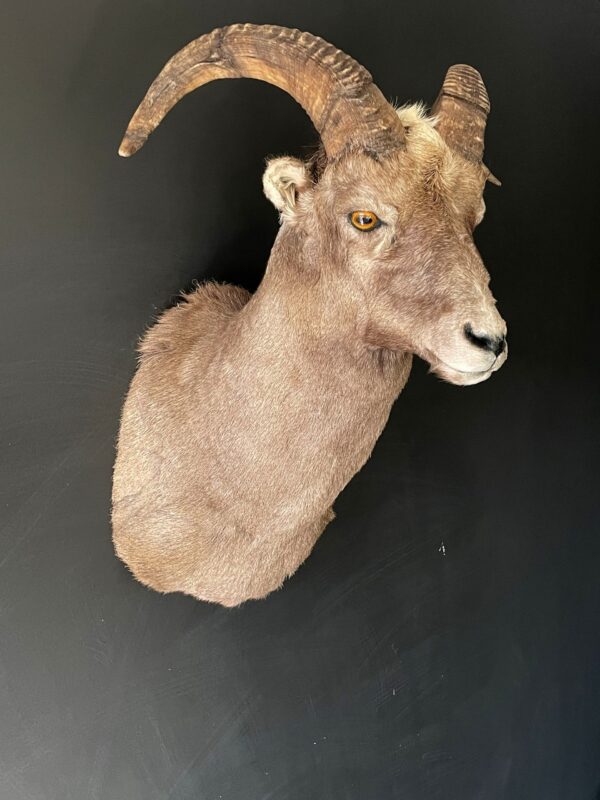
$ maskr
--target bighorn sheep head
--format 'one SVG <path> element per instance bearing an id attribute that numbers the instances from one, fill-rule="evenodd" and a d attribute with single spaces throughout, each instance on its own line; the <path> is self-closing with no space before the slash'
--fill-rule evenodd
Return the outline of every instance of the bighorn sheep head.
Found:
<path id="1" fill-rule="evenodd" d="M 479 72 L 465 65 L 450 67 L 430 116 L 420 104 L 395 109 L 373 83 L 370 74 L 351 58 L 314 35 L 271 25 L 241 24 L 219 29 L 192 42 L 166 64 L 133 116 L 119 151 L 125 157 L 136 152 L 180 97 L 213 79 L 240 77 L 258 78 L 283 88 L 305 108 L 321 137 L 320 150 L 306 161 L 288 157 L 269 159 L 263 178 L 264 192 L 279 211 L 281 226 L 262 282 L 254 296 L 236 287 L 207 283 L 182 298 L 182 304 L 165 312 L 140 343 L 141 360 L 124 405 L 113 485 L 113 535 L 116 551 L 142 583 L 161 591 L 180 591 L 228 606 L 267 595 L 300 565 L 333 515 L 332 502 L 366 461 L 409 374 L 413 353 L 425 358 L 440 377 L 464 386 L 485 380 L 507 360 L 506 325 L 498 313 L 472 233 L 484 214 L 483 188 L 487 180 L 496 181 L 482 161 L 484 130 L 490 103 Z"/>
<path id="2" fill-rule="evenodd" d="M 360 334 L 371 347 L 414 352 L 429 362 L 435 372 L 450 382 L 467 386 L 486 379 L 507 360 L 506 327 L 488 287 L 489 278 L 471 236 L 486 210 L 482 195 L 486 180 L 498 182 L 482 162 L 485 124 L 491 106 L 480 74 L 468 65 L 450 67 L 429 118 L 420 105 L 395 110 L 373 83 L 371 75 L 353 59 L 312 34 L 269 25 L 242 24 L 216 30 L 190 43 L 172 58 L 157 77 L 130 122 L 119 151 L 124 157 L 135 153 L 180 98 L 215 78 L 252 77 L 282 87 L 305 108 L 321 137 L 323 152 L 313 164 L 290 158 L 271 159 L 264 176 L 264 191 L 280 212 L 282 222 L 304 234 L 308 260 L 338 274 L 338 291 L 356 311 Z"/>

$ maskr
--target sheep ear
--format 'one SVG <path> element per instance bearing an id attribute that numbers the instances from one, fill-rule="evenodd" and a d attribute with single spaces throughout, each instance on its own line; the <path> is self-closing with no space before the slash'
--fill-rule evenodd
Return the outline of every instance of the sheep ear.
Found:
<path id="1" fill-rule="evenodd" d="M 266 196 L 282 214 L 289 214 L 294 212 L 299 194 L 308 188 L 312 183 L 305 163 L 294 157 L 276 157 L 268 160 L 266 169 L 263 175 L 263 189 Z"/>

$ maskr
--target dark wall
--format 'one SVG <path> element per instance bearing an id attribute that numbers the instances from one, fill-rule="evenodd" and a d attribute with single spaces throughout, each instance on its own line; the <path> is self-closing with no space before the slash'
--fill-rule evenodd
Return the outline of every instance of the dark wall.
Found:
<path id="1" fill-rule="evenodd" d="M 598 98 L 600 3 L 595 0 L 355 2 L 102 0 L 11 3 L 3 5 L 2 40 L 1 292 L 0 800 L 539 800 L 596 800 L 600 784 L 600 549 L 597 486 L 599 413 L 594 381 L 598 360 Z M 476 236 L 509 330 L 510 360 L 488 383 L 464 389 L 441 383 L 419 362 L 371 459 L 335 504 L 337 517 L 300 571 L 269 599 L 230 611 L 177 595 L 161 596 L 135 583 L 112 552 L 109 521 L 111 469 L 121 403 L 135 367 L 135 341 L 173 294 L 196 279 L 217 278 L 256 288 L 278 226 L 260 183 L 265 155 L 304 152 L 316 136 L 303 111 L 282 91 L 254 81 L 218 81 L 184 100 L 137 157 L 125 162 L 115 152 L 128 118 L 164 61 L 187 41 L 217 26 L 237 21 L 270 22 L 312 30 L 365 63 L 388 98 L 433 100 L 448 65 L 465 61 L 481 69 L 492 99 L 485 160 L 504 185 L 486 189 L 487 215 Z"/>

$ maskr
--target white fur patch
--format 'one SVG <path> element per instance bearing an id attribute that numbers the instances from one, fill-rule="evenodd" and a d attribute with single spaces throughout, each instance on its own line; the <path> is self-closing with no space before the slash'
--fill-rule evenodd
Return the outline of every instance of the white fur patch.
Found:
<path id="1" fill-rule="evenodd" d="M 427 107 L 424 102 L 420 101 L 419 102 L 408 104 L 395 108 L 397 114 L 404 127 L 409 129 L 409 132 L 421 140 L 427 141 L 433 144 L 445 145 L 442 138 L 435 128 L 437 121 L 437 117 L 428 115 Z"/>

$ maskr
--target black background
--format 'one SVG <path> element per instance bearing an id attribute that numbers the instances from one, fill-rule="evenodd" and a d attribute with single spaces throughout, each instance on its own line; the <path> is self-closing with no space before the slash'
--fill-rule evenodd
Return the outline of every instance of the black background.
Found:
<path id="1" fill-rule="evenodd" d="M 597 226 L 600 3 L 590 0 L 411 2 L 132 0 L 60 0 L 25 3 L 3 2 L 0 239 L 2 243 L 1 331 L 0 794 L 1 800 L 496 800 L 597 800 L 600 784 L 600 549 L 596 484 L 599 417 L 594 380 L 598 356 Z M 269 599 L 230 611 L 179 595 L 159 596 L 136 583 L 112 553 L 109 520 L 111 471 L 121 403 L 134 371 L 136 340 L 178 290 L 210 277 L 256 288 L 277 230 L 276 213 L 260 191 L 265 155 L 307 153 L 316 135 L 302 109 L 279 89 L 253 81 L 216 81 L 181 102 L 139 155 L 126 162 L 116 152 L 129 116 L 166 59 L 191 39 L 220 25 L 248 20 L 304 28 L 331 41 L 365 64 L 388 99 L 433 101 L 448 65 L 464 61 L 480 68 L 492 99 L 485 160 L 504 186 L 486 188 L 487 215 L 476 236 L 509 330 L 510 356 L 504 368 L 483 385 L 462 389 L 441 383 L 419 362 L 371 459 L 336 502 L 337 517 L 300 571 Z"/>

